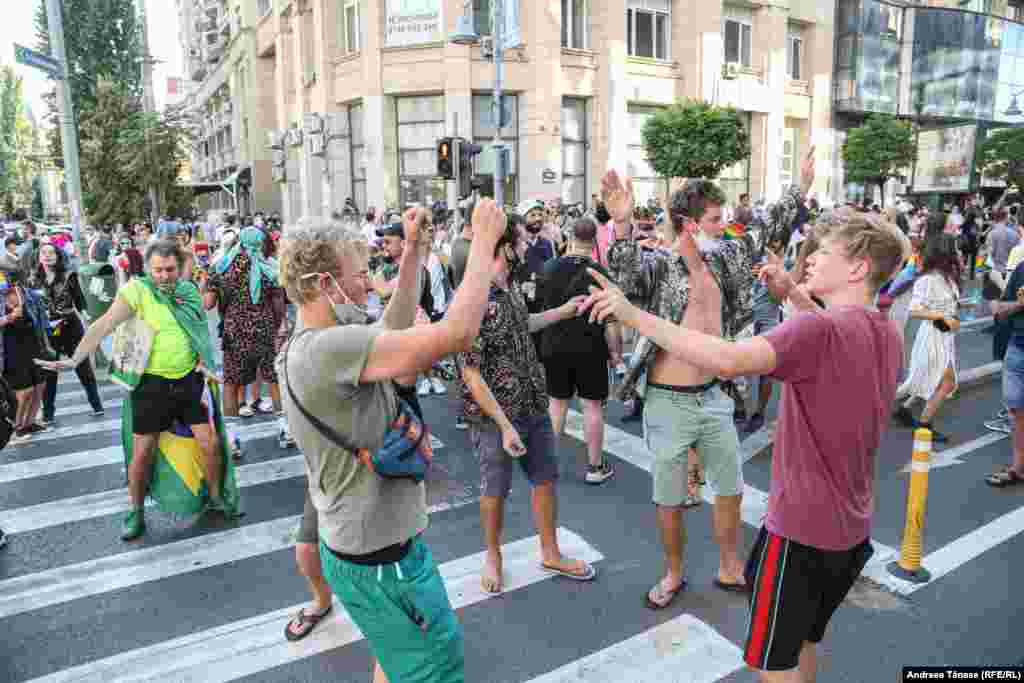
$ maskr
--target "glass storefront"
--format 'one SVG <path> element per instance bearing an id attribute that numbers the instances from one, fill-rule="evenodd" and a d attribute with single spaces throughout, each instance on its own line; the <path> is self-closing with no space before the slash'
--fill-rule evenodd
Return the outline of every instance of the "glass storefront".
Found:
<path id="1" fill-rule="evenodd" d="M 445 181 L 436 177 L 437 167 L 436 141 L 445 135 L 445 101 L 443 95 L 395 98 L 397 126 L 399 172 L 399 196 L 402 207 L 417 203 L 429 205 L 446 199 Z"/>
<path id="2" fill-rule="evenodd" d="M 494 179 L 496 156 L 493 147 L 496 130 L 496 120 L 493 95 L 488 94 L 474 94 L 472 98 L 473 130 L 473 143 L 483 146 L 483 150 L 475 161 L 475 174 L 485 181 L 480 193 L 484 196 L 494 196 Z M 502 118 L 506 124 L 500 131 L 501 142 L 509 149 L 509 166 L 504 191 L 504 199 L 507 205 L 518 203 L 518 183 L 519 155 L 518 142 L 519 120 L 518 97 L 514 95 L 504 95 L 502 101 L 503 113 Z"/>

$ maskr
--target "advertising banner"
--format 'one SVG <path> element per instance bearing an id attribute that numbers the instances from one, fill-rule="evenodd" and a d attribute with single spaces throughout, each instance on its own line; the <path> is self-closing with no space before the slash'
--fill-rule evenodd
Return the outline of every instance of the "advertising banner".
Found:
<path id="1" fill-rule="evenodd" d="M 914 193 L 935 192 L 967 192 L 970 188 L 970 182 L 975 152 L 976 132 L 976 125 L 969 125 L 922 131 L 918 134 L 918 157 L 915 167 L 913 189 Z"/>
<path id="2" fill-rule="evenodd" d="M 387 0 L 386 5 L 385 34 L 385 47 L 401 47 L 443 41 L 445 37 L 442 7 L 442 0 Z"/>

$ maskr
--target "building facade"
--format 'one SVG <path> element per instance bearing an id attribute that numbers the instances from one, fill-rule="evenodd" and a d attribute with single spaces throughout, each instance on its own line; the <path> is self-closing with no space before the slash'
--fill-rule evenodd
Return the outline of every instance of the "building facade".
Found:
<path id="1" fill-rule="evenodd" d="M 751 133 L 751 158 L 723 174 L 721 181 L 733 199 L 745 192 L 772 200 L 799 175 L 799 159 L 814 144 L 819 162 L 815 193 L 823 196 L 835 190 L 832 179 L 838 160 L 831 123 L 834 6 L 812 0 L 544 0 L 518 2 L 520 44 L 506 52 L 503 142 L 511 148 L 511 173 L 505 193 L 509 201 L 556 197 L 589 205 L 604 172 L 612 166 L 634 177 L 640 200 L 665 193 L 666 185 L 647 165 L 639 137 L 644 120 L 659 108 L 688 97 L 734 106 L 742 111 Z M 454 134 L 486 146 L 476 162 L 477 174 L 493 172 L 494 156 L 488 147 L 495 137 L 492 95 L 495 66 L 488 58 L 491 0 L 263 0 L 256 8 L 254 73 L 261 74 L 259 88 L 272 87 L 272 99 L 262 113 L 274 112 L 264 144 L 271 159 L 272 179 L 286 220 L 339 210 L 350 197 L 361 210 L 455 198 L 436 177 L 436 139 Z M 484 41 L 474 46 L 458 46 L 447 41 L 467 6 Z"/>
<path id="2" fill-rule="evenodd" d="M 885 113 L 909 119 L 918 123 L 918 159 L 901 182 L 892 182 L 886 189 L 887 200 L 904 193 L 936 205 L 949 202 L 977 192 L 1001 194 L 1006 184 L 983 177 L 976 167 L 977 146 L 994 128 L 1024 124 L 1020 101 L 1024 89 L 1024 2 L 1011 0 L 934 0 L 914 3 L 877 0 L 837 0 L 834 109 L 839 144 L 849 128 L 859 125 L 869 113 Z M 851 185 L 846 188 L 858 200 L 864 189 Z"/>
<path id="3" fill-rule="evenodd" d="M 190 166 L 191 182 L 199 194 L 199 209 L 218 209 L 241 213 L 281 211 L 280 196 L 271 179 L 271 154 L 267 147 L 267 131 L 276 124 L 273 75 L 259 70 L 268 66 L 256 58 L 256 29 L 264 3 L 253 0 L 176 0 L 179 18 L 179 41 L 182 47 L 188 84 L 183 86 L 185 102 L 194 122 Z"/>

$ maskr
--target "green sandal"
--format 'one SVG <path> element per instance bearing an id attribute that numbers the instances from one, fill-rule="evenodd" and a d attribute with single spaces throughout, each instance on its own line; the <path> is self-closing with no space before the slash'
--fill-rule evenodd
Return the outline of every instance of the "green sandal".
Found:
<path id="1" fill-rule="evenodd" d="M 126 541 L 134 540 L 144 534 L 146 529 L 143 512 L 140 510 L 132 509 L 125 518 L 122 524 L 121 531 L 121 540 Z"/>

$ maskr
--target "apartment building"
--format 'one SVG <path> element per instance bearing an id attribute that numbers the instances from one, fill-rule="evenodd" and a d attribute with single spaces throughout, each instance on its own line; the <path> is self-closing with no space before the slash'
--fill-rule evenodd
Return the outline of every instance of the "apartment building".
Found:
<path id="1" fill-rule="evenodd" d="M 648 167 L 640 140 L 641 126 L 653 112 L 682 98 L 698 98 L 740 109 L 751 132 L 751 157 L 723 174 L 721 182 L 733 199 L 746 192 L 773 200 L 799 174 L 799 158 L 814 144 L 820 161 L 815 191 L 822 196 L 836 192 L 831 179 L 839 160 L 832 129 L 833 4 L 807 0 L 518 0 L 520 45 L 506 52 L 503 142 L 511 148 L 511 173 L 505 193 L 511 202 L 534 197 L 589 203 L 609 165 L 633 176 L 640 198 L 664 194 L 667 184 Z M 485 145 L 475 170 L 485 176 L 494 170 L 494 156 L 489 147 L 495 136 L 492 96 L 495 69 L 490 52 L 491 1 L 485 0 L 263 0 L 255 28 L 256 72 L 270 74 L 275 118 L 266 141 L 272 155 L 272 174 L 286 219 L 338 210 L 351 197 L 360 209 L 453 199 L 443 181 L 436 179 L 436 139 L 452 133 Z M 448 39 L 464 10 L 471 12 L 482 41 L 474 46 L 453 45 Z"/>
<path id="2" fill-rule="evenodd" d="M 188 93 L 185 101 L 193 120 L 191 183 L 200 196 L 198 202 L 200 209 L 225 209 L 242 213 L 280 211 L 280 195 L 272 181 L 271 154 L 267 147 L 267 131 L 275 125 L 277 117 L 274 107 L 272 72 L 260 72 L 269 66 L 256 59 L 256 26 L 261 16 L 262 3 L 255 0 L 176 0 L 179 18 L 179 41 L 183 51 Z"/>

